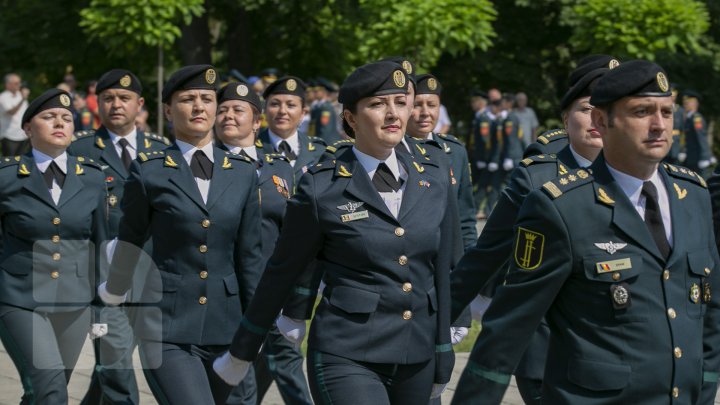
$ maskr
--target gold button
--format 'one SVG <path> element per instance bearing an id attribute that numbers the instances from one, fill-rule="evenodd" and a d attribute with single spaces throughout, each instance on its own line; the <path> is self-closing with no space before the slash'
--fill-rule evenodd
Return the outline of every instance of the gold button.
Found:
<path id="1" fill-rule="evenodd" d="M 675 357 L 677 358 L 681 358 L 682 356 L 682 351 L 679 347 L 675 347 L 673 352 Z"/>
<path id="2" fill-rule="evenodd" d="M 403 266 L 407 264 L 408 260 L 407 256 L 403 255 L 399 257 L 398 262 L 399 264 Z"/>
<path id="3" fill-rule="evenodd" d="M 407 310 L 403 312 L 403 316 L 402 314 L 404 320 L 410 320 L 412 317 L 412 312 L 408 310 Z"/>
<path id="4" fill-rule="evenodd" d="M 52 271 L 50 275 L 52 279 L 56 279 L 59 278 L 59 274 L 60 275 L 58 271 Z"/>
<path id="5" fill-rule="evenodd" d="M 206 219 L 202 220 L 201 224 L 203 228 L 208 228 L 210 225 L 210 220 Z"/>
<path id="6" fill-rule="evenodd" d="M 407 282 L 402 285 L 402 290 L 405 292 L 411 292 L 412 290 L 412 284 L 409 282 Z"/>
<path id="7" fill-rule="evenodd" d="M 710 269 L 706 267 L 704 270 L 705 274 L 708 275 L 711 273 L 711 269 Z"/>
<path id="8" fill-rule="evenodd" d="M 205 305 L 207 302 L 207 298 L 205 296 L 201 296 L 198 301 L 200 303 L 198 304 Z"/>
<path id="9" fill-rule="evenodd" d="M 56 217 L 52 219 L 52 224 L 55 225 L 59 225 L 61 222 L 60 218 Z"/>
<path id="10" fill-rule="evenodd" d="M 678 387 L 674 387 L 672 390 L 672 395 L 674 398 L 678 398 L 679 396 L 679 389 Z"/>
<path id="11" fill-rule="evenodd" d="M 399 237 L 402 237 L 404 235 L 405 231 L 402 227 L 397 227 L 394 232 L 395 235 Z"/>
<path id="12" fill-rule="evenodd" d="M 663 279 L 665 280 L 669 280 L 670 276 L 670 271 L 666 269 L 666 270 L 663 271 Z"/>
<path id="13" fill-rule="evenodd" d="M 676 312 L 673 308 L 669 308 L 667 311 L 668 315 L 671 319 L 675 319 L 676 317 Z"/>
<path id="14" fill-rule="evenodd" d="M 58 261 L 62 258 L 61 257 L 60 253 L 53 253 L 52 258 L 54 261 Z"/>
<path id="15" fill-rule="evenodd" d="M 200 245 L 199 247 L 199 251 L 202 253 L 206 253 L 208 251 L 208 247 L 205 245 Z"/>
<path id="16" fill-rule="evenodd" d="M 60 239 L 59 235 L 53 235 L 51 239 L 53 243 L 57 243 L 61 240 Z"/>
<path id="17" fill-rule="evenodd" d="M 619 273 L 618 272 L 614 272 L 612 275 L 612 279 L 616 281 L 620 279 L 621 277 Z"/>
<path id="18" fill-rule="evenodd" d="M 200 278 L 202 279 L 206 279 L 208 276 L 208 272 L 206 271 L 201 271 L 199 274 Z"/>

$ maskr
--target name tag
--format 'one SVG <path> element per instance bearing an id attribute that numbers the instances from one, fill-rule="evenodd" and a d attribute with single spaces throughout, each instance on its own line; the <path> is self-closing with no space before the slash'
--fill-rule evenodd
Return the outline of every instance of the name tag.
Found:
<path id="1" fill-rule="evenodd" d="M 342 222 L 348 222 L 362 219 L 369 218 L 369 214 L 367 210 L 363 211 L 362 211 L 346 214 L 341 215 L 341 218 Z"/>
<path id="2" fill-rule="evenodd" d="M 596 263 L 596 268 L 598 273 L 604 273 L 616 271 L 625 270 L 632 268 L 631 259 L 626 257 L 625 259 L 621 259 L 603 262 Z"/>

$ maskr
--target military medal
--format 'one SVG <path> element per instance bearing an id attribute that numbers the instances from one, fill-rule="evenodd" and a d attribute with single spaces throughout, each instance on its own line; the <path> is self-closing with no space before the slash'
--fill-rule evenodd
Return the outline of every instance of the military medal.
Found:
<path id="1" fill-rule="evenodd" d="M 615 284 L 610 287 L 610 290 L 612 298 L 613 307 L 616 309 L 625 309 L 629 307 L 631 303 L 631 299 L 630 294 L 627 283 L 621 283 L 619 284 Z"/>
<path id="2" fill-rule="evenodd" d="M 694 283 L 691 285 L 689 297 L 691 301 L 696 304 L 699 302 L 700 298 L 700 288 L 698 284 Z"/>
<path id="3" fill-rule="evenodd" d="M 703 296 L 702 298 L 704 303 L 708 303 L 710 302 L 712 297 L 711 292 L 711 288 L 710 283 L 706 282 L 707 283 L 703 283 Z"/>
<path id="4" fill-rule="evenodd" d="M 110 194 L 108 198 L 108 202 L 110 206 L 111 207 L 115 207 L 118 201 L 117 196 L 113 195 L 115 194 Z"/>
<path id="5" fill-rule="evenodd" d="M 283 179 L 276 175 L 273 175 L 272 178 L 273 182 L 275 185 L 278 192 L 286 198 L 289 198 L 289 188 L 287 182 Z"/>

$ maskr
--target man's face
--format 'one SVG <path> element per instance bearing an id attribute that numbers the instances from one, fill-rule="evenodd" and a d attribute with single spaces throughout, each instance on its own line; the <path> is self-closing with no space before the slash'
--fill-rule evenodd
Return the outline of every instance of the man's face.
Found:
<path id="1" fill-rule="evenodd" d="M 16 93 L 20 88 L 21 84 L 21 80 L 20 76 L 16 75 L 10 75 L 5 82 L 5 88 L 9 91 L 13 93 Z"/>

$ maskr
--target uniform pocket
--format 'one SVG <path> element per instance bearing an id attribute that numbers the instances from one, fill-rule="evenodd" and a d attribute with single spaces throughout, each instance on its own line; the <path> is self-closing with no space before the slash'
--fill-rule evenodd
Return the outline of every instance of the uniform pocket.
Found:
<path id="1" fill-rule="evenodd" d="M 437 296 L 436 291 L 434 287 L 431 287 L 427 292 L 429 303 L 429 305 L 432 311 L 436 313 L 438 305 L 437 302 Z"/>
<path id="2" fill-rule="evenodd" d="M 380 295 L 374 292 L 348 287 L 341 286 L 332 288 L 331 295 L 329 301 L 331 305 L 351 314 L 356 313 L 371 313 L 375 311 L 378 305 Z"/>
<path id="3" fill-rule="evenodd" d="M 573 383 L 583 388 L 594 391 L 620 390 L 628 385 L 631 373 L 631 367 L 626 364 L 609 363 L 592 360 L 582 359 L 570 359 L 568 366 L 568 380 Z"/>
<path id="4" fill-rule="evenodd" d="M 224 277 L 223 280 L 227 295 L 231 296 L 239 294 L 239 286 L 237 278 L 235 274 L 231 274 Z"/>
<path id="5" fill-rule="evenodd" d="M 689 317 L 696 319 L 703 317 L 706 310 L 706 302 L 711 297 L 713 285 L 711 286 L 709 277 L 712 266 L 712 257 L 706 248 L 688 253 L 688 271 L 686 275 L 687 309 Z"/>

